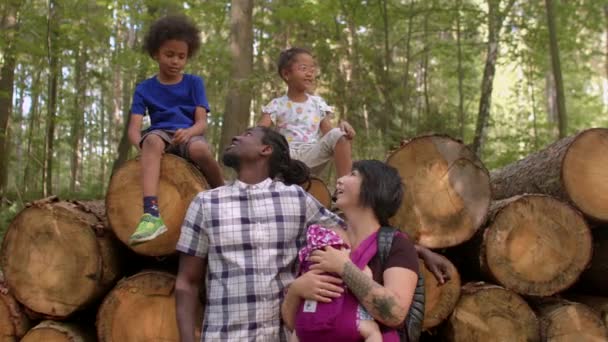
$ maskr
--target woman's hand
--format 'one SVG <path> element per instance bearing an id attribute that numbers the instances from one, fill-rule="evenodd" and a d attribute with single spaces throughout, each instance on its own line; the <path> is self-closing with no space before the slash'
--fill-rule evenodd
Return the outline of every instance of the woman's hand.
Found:
<path id="1" fill-rule="evenodd" d="M 313 252 L 309 258 L 310 261 L 314 263 L 310 268 L 313 270 L 320 270 L 331 273 L 335 273 L 341 275 L 343 271 L 345 264 L 350 261 L 349 254 L 351 250 L 345 249 L 338 250 L 330 246 L 326 246 L 324 250 L 317 250 Z"/>
<path id="2" fill-rule="evenodd" d="M 322 270 L 310 270 L 296 279 L 290 286 L 288 291 L 291 295 L 291 291 L 300 298 L 313 300 L 326 303 L 331 302 L 332 299 L 340 297 L 344 291 L 341 279 L 336 277 L 324 274 Z"/>

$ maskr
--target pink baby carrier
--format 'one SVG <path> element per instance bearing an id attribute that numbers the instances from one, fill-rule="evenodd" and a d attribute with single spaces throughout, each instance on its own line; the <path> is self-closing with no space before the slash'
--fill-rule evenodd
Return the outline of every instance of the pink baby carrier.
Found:
<path id="1" fill-rule="evenodd" d="M 358 331 L 356 323 L 357 319 L 357 309 L 359 304 L 357 298 L 345 287 L 346 291 L 338 298 L 334 299 L 329 303 L 324 303 L 307 300 L 300 305 L 296 314 L 295 331 L 300 341 L 304 342 L 308 341 L 321 342 L 326 341 L 331 342 L 346 341 L 362 341 L 363 339 Z M 308 247 L 300 251 L 300 259 L 301 263 L 300 274 L 308 271 L 311 263 L 302 259 L 314 250 L 330 245 L 335 248 L 341 248 L 347 245 L 333 232 L 315 225 L 310 227 L 307 236 Z M 377 253 L 377 233 L 373 233 L 359 245 L 357 249 L 351 252 L 351 261 L 362 270 Z M 394 329 L 383 333 L 383 341 L 398 342 L 400 338 Z"/>

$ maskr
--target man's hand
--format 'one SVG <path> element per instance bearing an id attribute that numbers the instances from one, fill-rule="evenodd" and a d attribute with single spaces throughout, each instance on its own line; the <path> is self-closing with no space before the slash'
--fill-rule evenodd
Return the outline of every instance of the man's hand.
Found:
<path id="1" fill-rule="evenodd" d="M 193 135 L 193 131 L 189 128 L 187 129 L 178 129 L 175 133 L 173 137 L 173 144 L 184 144 L 188 142 Z"/>
<path id="2" fill-rule="evenodd" d="M 351 140 L 355 137 L 356 133 L 352 126 L 347 122 L 343 120 L 339 122 L 339 126 L 340 130 L 344 132 L 347 139 Z"/>
<path id="3" fill-rule="evenodd" d="M 437 280 L 439 284 L 443 284 L 451 279 L 449 274 L 450 264 L 448 260 L 443 256 L 428 249 L 418 245 L 416 245 L 416 249 L 418 252 L 419 257 L 423 259 L 424 263 L 427 268 L 434 276 Z"/>

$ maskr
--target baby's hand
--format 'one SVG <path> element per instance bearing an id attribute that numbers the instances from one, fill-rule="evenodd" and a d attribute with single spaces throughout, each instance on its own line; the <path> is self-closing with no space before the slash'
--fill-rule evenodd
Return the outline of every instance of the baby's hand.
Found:
<path id="1" fill-rule="evenodd" d="M 350 140 L 353 139 L 356 134 L 356 133 L 352 126 L 347 122 L 343 120 L 339 123 L 339 128 L 345 133 L 345 137 Z"/>

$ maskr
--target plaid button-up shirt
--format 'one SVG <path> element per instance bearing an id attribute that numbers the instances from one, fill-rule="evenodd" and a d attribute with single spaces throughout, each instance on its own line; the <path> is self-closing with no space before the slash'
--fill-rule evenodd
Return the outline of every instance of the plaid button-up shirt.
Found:
<path id="1" fill-rule="evenodd" d="M 208 264 L 206 277 L 207 293 L 202 341 L 287 341 L 288 331 L 283 326 L 280 314 L 280 302 L 285 286 L 294 280 L 296 256 L 299 248 L 304 247 L 306 227 L 314 223 L 328 226 L 345 225 L 342 220 L 325 208 L 299 186 L 288 186 L 280 182 L 268 179 L 255 185 L 248 185 L 237 180 L 230 185 L 199 193 L 189 207 L 182 228 L 177 250 L 190 255 L 207 258 Z"/>

